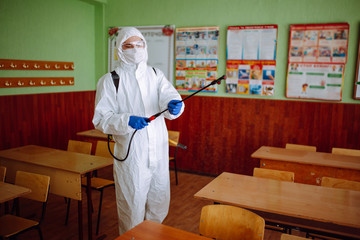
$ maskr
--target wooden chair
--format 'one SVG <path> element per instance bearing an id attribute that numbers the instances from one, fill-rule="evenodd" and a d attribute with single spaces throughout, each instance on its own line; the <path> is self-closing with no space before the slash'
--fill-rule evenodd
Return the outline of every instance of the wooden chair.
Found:
<path id="1" fill-rule="evenodd" d="M 87 154 L 91 154 L 92 144 L 93 143 L 88 142 L 73 140 L 69 140 L 68 142 L 67 151 L 80 153 Z M 67 225 L 69 216 L 70 206 L 71 201 L 69 197 L 69 199 L 65 198 L 65 202 L 67 205 L 66 217 L 65 221 L 65 225 Z"/>
<path id="2" fill-rule="evenodd" d="M 294 174 L 293 172 L 277 170 L 261 168 L 254 168 L 253 172 L 253 176 L 257 177 L 266 178 L 277 180 L 284 181 L 294 182 Z"/>
<path id="3" fill-rule="evenodd" d="M 360 191 L 360 182 L 356 181 L 345 180 L 343 179 L 328 177 L 322 177 L 321 186 L 337 188 L 346 189 L 351 190 Z"/>
<path id="4" fill-rule="evenodd" d="M 292 235 L 291 235 L 283 233 L 282 235 L 281 233 L 281 239 L 279 240 L 303 240 L 308 239 L 303 237 Z"/>
<path id="5" fill-rule="evenodd" d="M 44 217 L 45 213 L 48 196 L 49 187 L 50 183 L 50 177 L 48 176 L 26 172 L 20 171 L 16 172 L 15 184 L 21 186 L 26 187 L 31 189 L 31 193 L 23 196 L 25 198 L 40 202 L 42 202 L 42 211 L 41 216 L 39 221 L 36 221 L 12 215 L 5 215 L 0 218 L 0 236 L 5 239 L 14 238 L 18 235 L 32 229 L 37 229 L 41 240 L 43 238 L 42 233 L 40 227 L 40 225 Z"/>
<path id="6" fill-rule="evenodd" d="M 210 238 L 225 240 L 232 240 L 236 239 L 249 240 L 262 240 L 264 236 L 265 226 L 265 222 L 263 218 L 256 214 L 248 210 L 238 207 L 226 205 L 216 204 L 214 205 L 208 205 L 203 207 L 201 213 L 199 229 L 199 233 L 204 236 Z"/>
<path id="7" fill-rule="evenodd" d="M 103 195 L 103 191 L 104 189 L 115 185 L 114 181 L 102 178 L 96 177 L 92 177 L 91 180 L 91 187 L 92 189 L 100 192 L 100 196 L 98 212 L 97 223 L 96 231 L 96 235 L 98 235 L 99 231 L 100 220 L 102 203 Z M 95 151 L 95 155 L 109 158 L 114 159 L 111 155 L 108 150 L 107 142 L 105 141 L 97 141 L 97 143 Z M 82 185 L 83 187 L 87 187 L 87 182 L 86 178 L 82 178 Z M 113 153 L 114 151 L 114 147 L 115 143 L 114 142 L 110 142 L 110 148 Z"/>
<path id="8" fill-rule="evenodd" d="M 177 152 L 178 148 L 185 149 L 187 149 L 187 146 L 183 145 L 184 144 L 179 143 L 180 132 L 178 131 L 173 131 L 169 130 L 168 132 L 169 140 L 169 147 L 175 147 L 175 151 L 173 156 L 169 156 L 169 161 L 172 161 L 174 164 L 174 168 L 176 181 L 176 185 L 178 185 L 178 180 L 177 171 L 176 160 Z"/>
<path id="9" fill-rule="evenodd" d="M 360 156 L 360 150 L 354 149 L 338 148 L 332 148 L 332 153 L 335 154 L 345 155 L 354 156 Z"/>
<path id="10" fill-rule="evenodd" d="M 285 147 L 287 149 L 293 149 L 298 150 L 311 151 L 316 152 L 316 146 L 303 145 L 297 144 L 291 144 L 287 143 Z"/>
<path id="11" fill-rule="evenodd" d="M 98 212 L 97 225 L 96 234 L 98 235 L 99 231 L 99 227 L 100 221 L 101 211 L 103 195 L 103 190 L 108 187 L 115 186 L 114 181 L 97 177 L 91 177 L 91 188 L 100 192 L 99 208 Z M 86 142 L 81 141 L 69 140 L 68 147 L 68 151 L 77 152 L 87 154 L 91 154 L 92 143 Z M 111 154 L 109 153 L 106 141 L 98 141 L 96 146 L 95 155 L 105 157 L 112 158 Z M 67 212 L 66 217 L 65 224 L 67 226 L 70 207 L 70 199 L 68 199 Z M 81 181 L 83 187 L 87 187 L 87 180 L 84 176 Z M 110 142 L 110 147 L 114 152 L 114 142 Z"/>
<path id="12" fill-rule="evenodd" d="M 2 166 L 0 166 L 0 182 L 5 182 L 6 172 L 6 167 Z"/>
<path id="13" fill-rule="evenodd" d="M 254 168 L 253 172 L 253 176 L 258 177 L 271 179 L 283 181 L 294 182 L 294 174 L 293 172 L 277 170 L 261 168 Z M 292 230 L 288 227 L 270 221 L 266 221 L 266 223 L 265 228 L 268 229 L 285 233 L 289 232 L 290 234 Z"/>

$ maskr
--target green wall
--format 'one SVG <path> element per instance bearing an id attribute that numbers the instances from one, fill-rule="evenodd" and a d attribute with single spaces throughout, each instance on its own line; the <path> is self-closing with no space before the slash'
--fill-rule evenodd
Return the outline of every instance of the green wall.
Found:
<path id="1" fill-rule="evenodd" d="M 290 24 L 313 23 L 325 23 L 346 22 L 350 24 L 350 31 L 348 59 L 345 69 L 345 73 L 342 103 L 360 103 L 352 99 L 357 55 L 360 17 L 359 11 L 360 5 L 360 0 L 181 0 L 140 0 L 136 1 L 112 0 L 0 0 L 0 58 L 7 59 L 16 59 L 62 61 L 73 61 L 76 67 L 75 71 L 12 71 L 0 70 L 0 77 L 41 77 L 54 76 L 75 77 L 75 86 L 37 87 L 0 89 L 0 95 L 27 94 L 40 93 L 95 90 L 97 81 L 107 70 L 107 27 L 112 26 L 136 26 L 173 24 L 177 27 L 208 26 L 220 26 L 219 66 L 217 74 L 221 75 L 225 73 L 226 43 L 226 26 L 237 25 L 278 24 L 277 62 L 276 71 L 277 75 L 275 97 L 225 94 L 225 84 L 219 85 L 217 94 L 205 93 L 200 94 L 210 96 L 231 97 L 286 99 L 285 94 L 288 42 L 289 28 Z"/>
<path id="2" fill-rule="evenodd" d="M 289 24 L 314 23 L 323 23 L 346 22 L 350 24 L 350 33 L 348 59 L 345 69 L 345 73 L 342 102 L 360 103 L 352 99 L 355 74 L 360 17 L 360 0 L 354 0 L 180 0 L 146 0 L 130 1 L 108 0 L 105 6 L 105 26 L 131 26 L 175 24 L 175 27 L 220 26 L 219 64 L 218 71 L 219 76 L 225 74 L 226 44 L 226 30 L 228 26 L 237 25 L 253 25 L 278 24 L 278 35 L 276 75 L 275 96 L 267 98 L 285 99 L 285 93 L 289 31 Z M 208 93 L 202 95 L 229 97 L 266 98 L 257 96 L 225 94 L 225 83 L 218 88 L 218 93 L 214 94 Z"/>
<path id="3" fill-rule="evenodd" d="M 98 15 L 101 10 L 101 5 L 87 1 L 73 0 L 0 0 L 0 59 L 7 59 L 41 60 L 54 61 L 72 61 L 75 65 L 75 71 L 36 71 L 4 70 L 0 70 L 0 77 L 75 77 L 75 86 L 36 87 L 18 88 L 0 88 L 0 95 L 7 95 L 41 93 L 94 90 L 97 77 L 96 73 L 98 65 L 94 61 L 104 54 L 102 50 L 103 46 L 98 47 L 102 51 L 94 51 L 99 41 L 96 37 L 101 35 L 98 30 L 102 26 L 101 21 L 103 17 Z"/>

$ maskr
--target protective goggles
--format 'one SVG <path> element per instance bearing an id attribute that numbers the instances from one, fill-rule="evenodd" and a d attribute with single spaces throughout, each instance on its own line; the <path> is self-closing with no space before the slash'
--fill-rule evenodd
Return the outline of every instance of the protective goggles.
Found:
<path id="1" fill-rule="evenodd" d="M 133 41 L 131 42 L 123 43 L 122 46 L 123 49 L 138 48 L 144 48 L 145 46 L 145 42 L 143 41 Z"/>

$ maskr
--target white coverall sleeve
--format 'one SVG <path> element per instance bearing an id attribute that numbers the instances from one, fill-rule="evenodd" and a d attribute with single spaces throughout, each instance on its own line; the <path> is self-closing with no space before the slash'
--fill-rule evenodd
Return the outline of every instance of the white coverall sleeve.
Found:
<path id="1" fill-rule="evenodd" d="M 130 133 L 132 130 L 128 124 L 130 115 L 129 113 L 123 113 L 119 114 L 118 111 L 115 86 L 110 73 L 108 73 L 101 78 L 97 84 L 97 88 L 95 102 L 95 108 L 93 120 L 94 127 L 102 132 L 106 134 L 119 135 L 124 135 Z"/>
<path id="2" fill-rule="evenodd" d="M 171 83 L 169 82 L 161 70 L 156 68 L 157 76 L 159 83 L 159 90 L 158 88 L 159 96 L 159 105 L 160 109 L 167 109 L 168 107 L 168 103 L 172 100 L 182 100 L 181 96 Z M 168 111 L 167 111 L 163 113 L 165 118 L 170 119 L 170 120 L 178 118 L 183 112 L 185 107 L 185 105 L 183 102 L 181 110 L 177 115 L 173 115 Z"/>

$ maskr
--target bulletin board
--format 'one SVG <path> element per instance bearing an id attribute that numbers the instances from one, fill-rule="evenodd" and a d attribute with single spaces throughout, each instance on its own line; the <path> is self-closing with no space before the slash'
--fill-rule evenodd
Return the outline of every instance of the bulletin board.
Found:
<path id="1" fill-rule="evenodd" d="M 250 94 L 268 96 L 274 96 L 276 60 L 277 30 L 277 25 L 254 25 L 252 26 L 232 26 L 228 27 L 227 36 L 227 62 L 226 73 L 227 77 L 226 82 L 226 93 L 243 94 Z"/>
<path id="2" fill-rule="evenodd" d="M 288 98 L 313 99 L 335 101 L 341 101 L 342 97 L 342 91 L 345 67 L 347 56 L 349 29 L 349 24 L 345 23 L 333 23 L 329 24 L 290 25 L 290 33 L 288 61 L 286 96 Z"/>
<path id="3" fill-rule="evenodd" d="M 212 27 L 200 27 L 178 28 L 176 30 L 176 42 L 175 46 L 176 52 L 176 89 L 188 91 L 196 91 L 204 87 L 217 78 L 218 53 L 219 39 L 219 27 L 214 26 Z M 212 92 L 217 92 L 217 85 L 213 85 L 203 91 Z"/>
<path id="4" fill-rule="evenodd" d="M 173 83 L 174 45 L 174 33 L 175 25 L 159 25 L 157 26 L 135 26 L 142 34 L 146 40 L 148 47 L 148 65 L 154 67 L 159 68 L 170 82 Z M 114 70 L 119 64 L 116 53 L 116 38 L 118 31 L 123 27 L 110 27 L 109 30 L 109 51 L 108 68 L 109 72 Z"/>
<path id="5" fill-rule="evenodd" d="M 359 37 L 359 42 L 358 51 L 358 55 L 356 69 L 356 74 L 354 90 L 354 99 L 360 99 L 360 35 Z"/>

